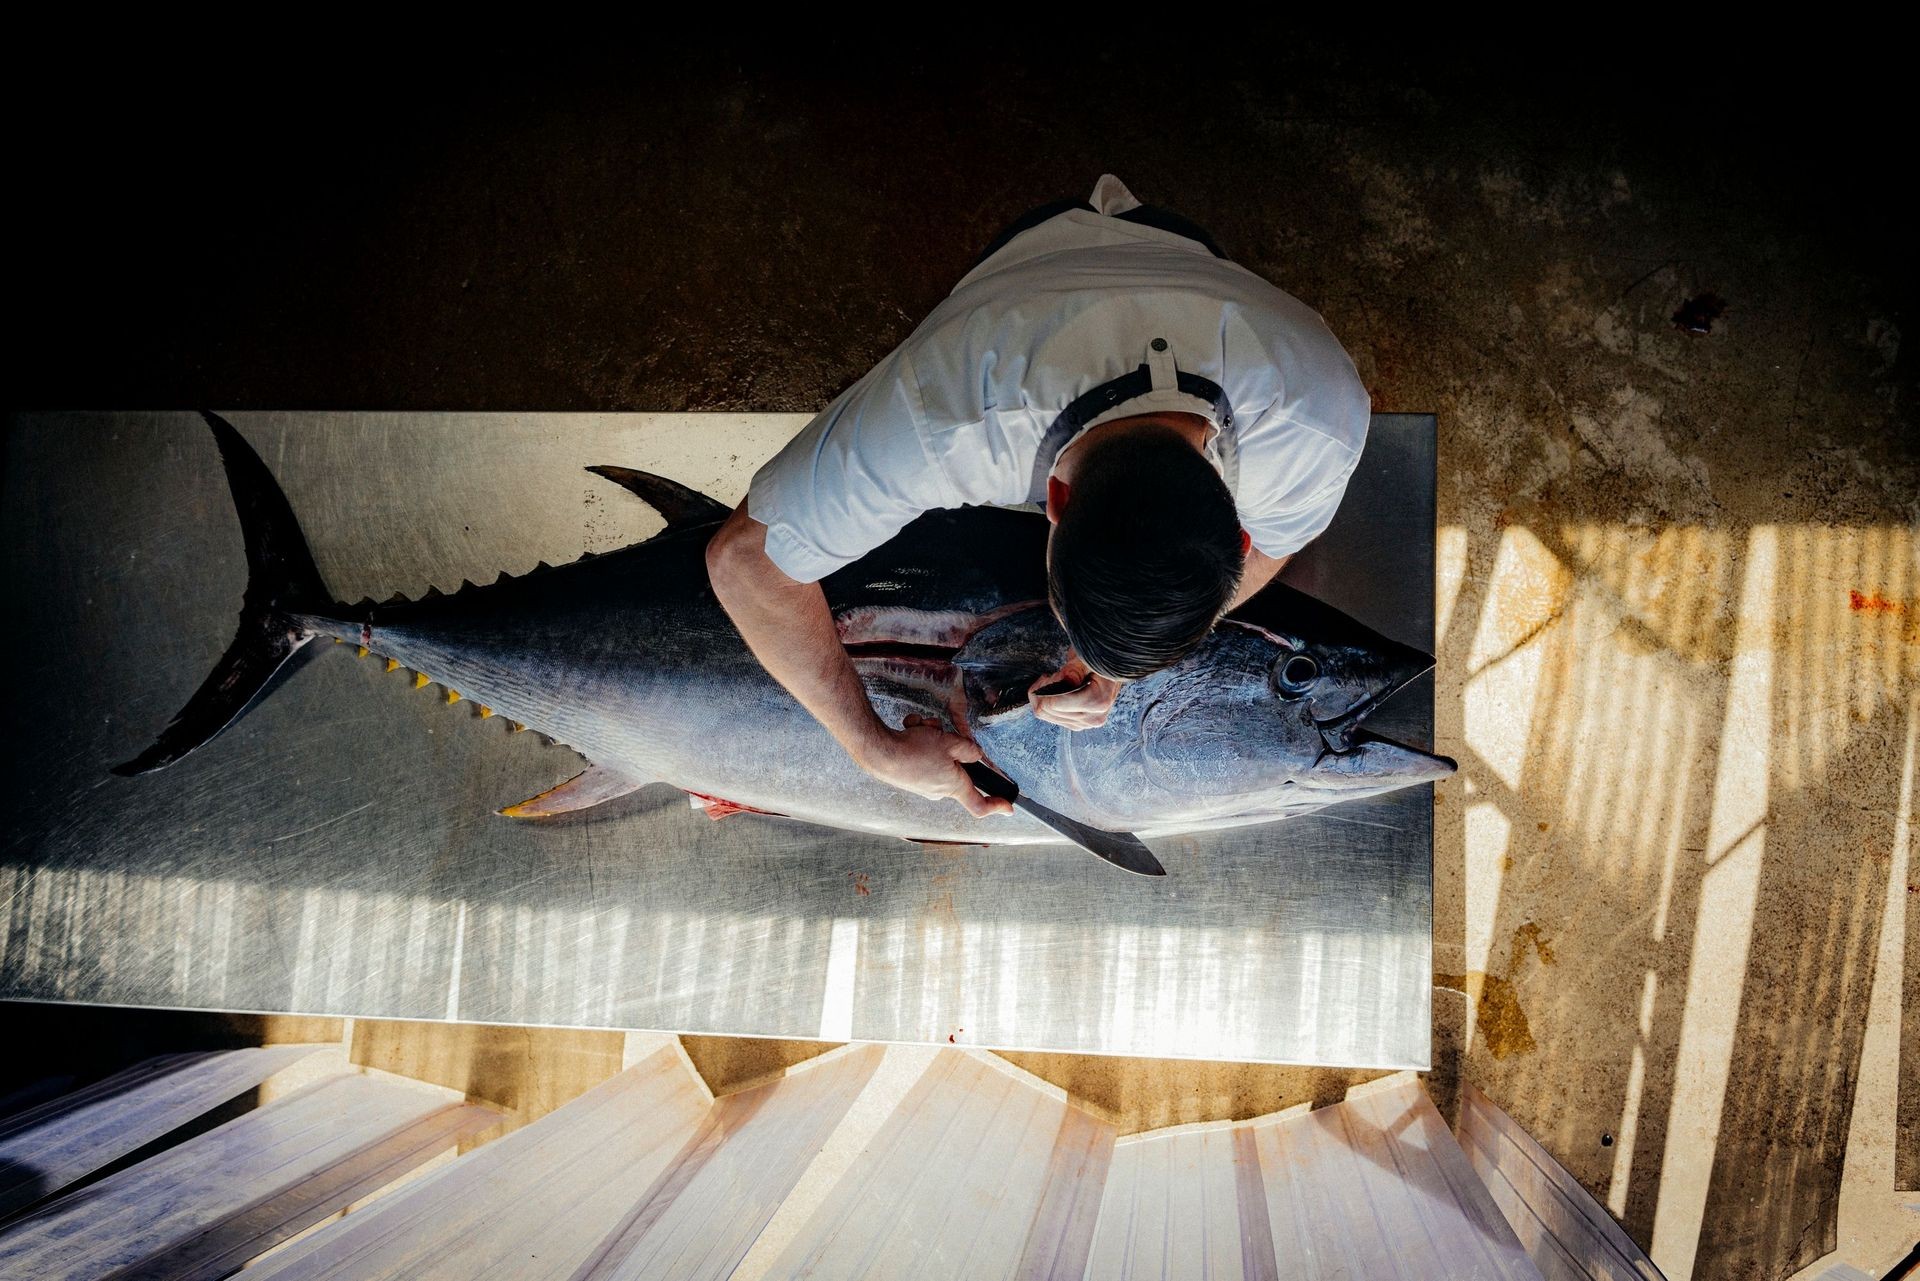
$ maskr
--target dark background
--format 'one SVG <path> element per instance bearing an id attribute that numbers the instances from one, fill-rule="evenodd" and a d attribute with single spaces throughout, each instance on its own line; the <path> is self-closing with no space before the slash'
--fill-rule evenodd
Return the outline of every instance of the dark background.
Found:
<path id="1" fill-rule="evenodd" d="M 1084 192 L 1109 167 L 1144 197 L 1195 217 L 1236 256 L 1328 311 L 1315 251 L 1358 219 L 1350 161 L 1358 142 L 1428 166 L 1435 182 L 1490 158 L 1538 180 L 1621 166 L 1676 219 L 1728 249 L 1763 234 L 1905 315 L 1914 253 L 1898 191 L 1912 174 L 1908 72 L 1885 36 L 1795 33 L 1766 41 L 1681 29 L 1569 33 L 1536 43 L 1365 30 L 1345 37 L 1159 17 L 1083 28 L 1029 24 L 986 38 L 987 17 L 954 15 L 950 28 L 898 39 L 822 35 L 817 26 L 677 40 L 594 29 L 569 38 L 411 39 L 311 32 L 245 46 L 190 40 L 173 29 L 17 45 L 6 82 L 13 251 L 8 268 L 15 406 L 112 407 L 805 410 L 820 406 L 908 332 L 1001 225 L 1035 203 Z M 1423 300 L 1380 278 L 1363 282 L 1381 324 L 1418 327 Z"/>

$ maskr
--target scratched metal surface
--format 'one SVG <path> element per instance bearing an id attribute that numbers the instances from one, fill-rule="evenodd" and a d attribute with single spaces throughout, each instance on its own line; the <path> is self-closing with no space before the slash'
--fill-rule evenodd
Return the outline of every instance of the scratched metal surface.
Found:
<path id="1" fill-rule="evenodd" d="M 1425 787 L 1260 829 L 1155 843 L 1170 875 L 1157 882 L 1120 874 L 1070 846 L 940 852 L 745 815 L 713 824 L 664 786 L 560 824 L 516 824 L 492 812 L 577 772 L 578 757 L 435 697 L 342 646 L 322 646 L 234 729 L 175 769 L 129 781 L 105 772 L 143 747 L 203 679 L 230 636 L 244 581 L 238 527 L 209 434 L 190 413 L 37 413 L 9 420 L 3 470 L 9 816 L 0 866 L 5 933 L 0 996 L 53 1001 L 970 1044 L 1010 1048 L 1419 1068 L 1429 1059 L 1431 798 Z M 329 584 L 346 599 L 457 584 L 646 537 L 659 523 L 639 502 L 580 469 L 604 461 L 654 468 L 732 502 L 804 415 L 231 414 L 281 480 Z M 1431 646 L 1434 432 L 1430 416 L 1381 416 L 1336 526 L 1289 572 L 1292 580 L 1398 639 Z M 1423 679 L 1371 723 L 1384 734 L 1429 742 L 1432 686 Z"/>

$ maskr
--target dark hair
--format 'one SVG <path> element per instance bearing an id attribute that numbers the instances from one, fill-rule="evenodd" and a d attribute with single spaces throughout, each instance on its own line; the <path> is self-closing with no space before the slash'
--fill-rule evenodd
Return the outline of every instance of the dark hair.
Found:
<path id="1" fill-rule="evenodd" d="M 1050 601 L 1078 655 L 1096 672 L 1113 679 L 1136 679 L 1173 665 L 1200 644 L 1232 598 L 1243 570 L 1239 521 L 1231 493 L 1206 458 L 1188 442 L 1170 431 L 1126 435 L 1097 445 L 1092 442 L 1050 543 L 1048 571 Z"/>

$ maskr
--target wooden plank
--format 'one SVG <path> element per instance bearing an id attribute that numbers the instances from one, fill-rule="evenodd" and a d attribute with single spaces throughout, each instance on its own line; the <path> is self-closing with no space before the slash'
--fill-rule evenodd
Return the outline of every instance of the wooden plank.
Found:
<path id="1" fill-rule="evenodd" d="M 870 1267 L 875 1276 L 920 1276 L 989 1277 L 1003 1274 L 1015 1264 L 1020 1243 L 1016 1233 L 1004 1230 L 996 1213 L 1006 1205 L 1009 1182 L 1044 1171 L 1022 1170 L 1018 1157 L 1041 1105 L 1059 1105 L 1005 1073 L 964 1057 L 949 1082 L 943 1105 L 957 1112 L 959 1120 L 942 1149 L 920 1154 L 927 1176 L 919 1183 L 919 1193 L 904 1206 L 900 1221 L 912 1230 L 890 1232 L 873 1255 Z M 1016 1219 L 1023 1228 L 1031 1221 L 1034 1200 L 1017 1208 Z M 1011 1249 L 1010 1258 L 992 1259 L 994 1248 Z"/>
<path id="2" fill-rule="evenodd" d="M 665 1049 L 540 1119 L 328 1227 L 249 1271 L 249 1281 L 277 1278 L 456 1278 L 467 1281 L 490 1277 L 567 1279 L 640 1200 L 694 1134 L 710 1106 L 704 1091 L 676 1053 Z"/>
<path id="3" fill-rule="evenodd" d="M 1407 1281 L 1432 1275 L 1432 1268 L 1444 1260 L 1450 1274 L 1462 1281 L 1495 1281 L 1497 1274 L 1487 1266 L 1487 1260 L 1479 1250 L 1463 1251 L 1448 1259 L 1429 1230 L 1428 1217 L 1423 1215 L 1382 1128 L 1372 1123 L 1357 1100 L 1323 1109 L 1328 1116 L 1338 1118 L 1382 1248 L 1392 1261 L 1392 1275 Z"/>
<path id="4" fill-rule="evenodd" d="M 1269 1217 L 1274 1236 L 1277 1265 L 1282 1275 L 1299 1276 L 1306 1281 L 1320 1281 L 1363 1276 L 1349 1239 L 1332 1211 L 1314 1165 L 1315 1146 L 1295 1118 L 1284 1122 L 1254 1123 L 1269 1205 Z"/>
<path id="5" fill-rule="evenodd" d="M 1232 1127 L 1220 1127 L 1197 1132 L 1201 1150 L 1202 1187 L 1205 1200 L 1204 1221 L 1208 1226 L 1205 1254 L 1208 1277 L 1236 1277 L 1245 1281 L 1241 1194 L 1234 1134 Z"/>
<path id="6" fill-rule="evenodd" d="M 574 1274 L 575 1281 L 595 1281 L 662 1276 L 694 1281 L 729 1277 L 877 1068 L 883 1051 L 870 1045 L 812 1062 L 776 1082 L 721 1098 L 671 1168 Z"/>
<path id="7" fill-rule="evenodd" d="M 1104 1204 L 1099 1233 L 1117 1237 L 1120 1242 L 1115 1266 L 1094 1275 L 1119 1279 L 1145 1275 L 1149 1265 L 1156 1270 L 1168 1253 L 1166 1202 L 1175 1179 L 1168 1166 L 1175 1153 L 1172 1145 L 1138 1141 L 1116 1144 L 1116 1160 L 1124 1159 L 1132 1168 L 1132 1177 L 1125 1186 L 1125 1197 Z M 1110 1204 L 1117 1213 L 1109 1215 L 1105 1210 Z"/>
<path id="8" fill-rule="evenodd" d="M 1359 1097 L 1291 1119 L 1245 1123 L 1259 1168 L 1266 1211 L 1265 1229 L 1278 1276 L 1312 1278 L 1397 1277 L 1413 1281 L 1439 1276 L 1507 1281 L 1533 1281 L 1540 1277 L 1484 1187 L 1478 1182 L 1420 1086 L 1411 1084 Z"/>
<path id="9" fill-rule="evenodd" d="M 1416 1105 L 1407 1114 L 1414 1123 L 1403 1133 L 1406 1141 L 1419 1144 L 1435 1165 L 1452 1198 L 1471 1223 L 1483 1244 L 1501 1263 L 1508 1277 L 1538 1277 L 1538 1271 L 1532 1264 L 1488 1190 L 1473 1171 L 1459 1145 L 1422 1091 Z"/>
<path id="10" fill-rule="evenodd" d="M 156 1058 L 10 1119 L 0 1130 L 0 1218 L 10 1215 L 141 1148 L 259 1084 L 268 1077 L 323 1047 L 285 1045 Z"/>
<path id="11" fill-rule="evenodd" d="M 1132 1228 L 1142 1172 L 1139 1145 L 1116 1143 L 1106 1180 L 1086 1272 L 1087 1278 L 1108 1278 L 1125 1275 L 1130 1266 L 1130 1251 L 1133 1244 Z"/>
<path id="12" fill-rule="evenodd" d="M 102 1099 L 112 1097 L 209 1057 L 212 1051 L 158 1056 L 135 1064 L 115 1074 L 0 1120 L 0 1143 L 22 1132 L 34 1129 L 48 1120 Z"/>
<path id="13" fill-rule="evenodd" d="M 1031 1274 L 1043 1261 L 1051 1275 L 1073 1275 L 1073 1260 L 1062 1246 L 1050 1255 L 1040 1240 L 1041 1215 L 1052 1193 L 1055 1207 L 1044 1220 L 1048 1226 L 1083 1223 L 1084 1209 L 1074 1210 L 1081 1194 L 1051 1186 L 1067 1170 L 1105 1173 L 1100 1149 L 1111 1138 L 1065 1122 L 1071 1107 L 1064 1099 L 957 1051 L 940 1053 L 768 1271 L 770 1277 L 1005 1277 Z"/>
<path id="14" fill-rule="evenodd" d="M 1042 1198 L 1062 1115 L 1068 1105 L 1063 1100 L 1017 1080 L 1010 1070 L 977 1065 L 984 1081 L 995 1076 L 1003 1079 L 1000 1107 L 993 1123 L 987 1128 L 971 1160 L 973 1193 L 963 1214 L 953 1202 L 935 1257 L 953 1260 L 957 1277 L 1009 1277 L 1018 1267 L 1036 1210 Z"/>
<path id="15" fill-rule="evenodd" d="M 1597 1281 L 1661 1281 L 1661 1272 L 1612 1217 L 1546 1150 L 1470 1083 L 1463 1083 L 1461 1129 L 1509 1183 L 1528 1212 L 1589 1277 Z"/>
<path id="16" fill-rule="evenodd" d="M 1239 1281 L 1245 1274 L 1240 1181 L 1233 1128 L 1224 1125 L 1211 1125 L 1122 1140 L 1116 1147 L 1116 1166 L 1126 1166 L 1126 1174 L 1111 1180 L 1103 1204 L 1088 1275 L 1112 1278 L 1205 1276 L 1220 1281 Z M 1262 1217 L 1260 1252 L 1271 1252 Z"/>
<path id="17" fill-rule="evenodd" d="M 446 1116 L 474 1112 L 420 1087 L 398 1081 L 346 1075 L 329 1077 L 68 1196 L 17 1222 L 0 1240 L 0 1275 L 55 1281 L 125 1274 L 154 1277 L 218 1275 L 206 1269 L 242 1263 L 422 1160 L 456 1137 L 462 1123 L 485 1123 L 482 1116 Z M 395 1143 L 388 1142 L 436 1116 L 441 1119 Z"/>
<path id="18" fill-rule="evenodd" d="M 282 1193 L 207 1229 L 141 1265 L 115 1272 L 113 1281 L 217 1281 L 240 1270 L 247 1262 L 389 1184 L 466 1137 L 496 1124 L 498 1113 L 483 1105 L 448 1104 L 384 1139 L 311 1174 Z"/>
<path id="19" fill-rule="evenodd" d="M 1455 1187 L 1447 1180 L 1434 1144 L 1451 1153 L 1456 1147 L 1421 1085 L 1410 1083 L 1400 1087 L 1358 1097 L 1341 1106 L 1378 1137 L 1379 1160 L 1395 1173 L 1404 1207 L 1419 1224 L 1430 1246 L 1432 1259 L 1445 1265 L 1462 1277 L 1513 1278 L 1533 1275 L 1525 1254 L 1510 1233 L 1484 1230 L 1482 1220 L 1499 1221 L 1483 1201 L 1476 1208 L 1461 1205 Z"/>
<path id="20" fill-rule="evenodd" d="M 914 1084 L 861 1155 L 769 1269 L 767 1276 L 837 1275 L 832 1271 L 819 1271 L 828 1256 L 844 1257 L 846 1265 L 838 1275 L 861 1276 L 883 1235 L 869 1219 L 859 1234 L 859 1248 L 854 1249 L 854 1219 L 865 1210 L 874 1211 L 874 1220 L 883 1217 L 876 1207 L 902 1205 L 912 1192 L 916 1176 L 924 1172 L 923 1155 L 939 1149 L 959 1110 L 939 1106 L 951 1078 L 966 1060 L 960 1054 L 940 1054 Z"/>
<path id="21" fill-rule="evenodd" d="M 1370 1157 L 1392 1173 L 1401 1190 L 1402 1209 L 1424 1240 L 1431 1257 L 1445 1259 L 1463 1275 L 1500 1275 L 1499 1265 L 1476 1230 L 1455 1205 L 1451 1191 L 1430 1155 L 1419 1142 L 1402 1142 L 1405 1130 L 1418 1127 L 1406 1113 L 1413 1100 L 1402 1088 L 1352 1098 L 1343 1105 L 1369 1137 Z M 1424 1100 L 1424 1093 L 1412 1085 L 1412 1095 Z"/>
<path id="22" fill-rule="evenodd" d="M 1307 1153 L 1324 1200 L 1325 1220 L 1331 1230 L 1345 1235 L 1357 1263 L 1356 1277 L 1389 1278 L 1400 1276 L 1393 1246 L 1384 1238 L 1360 1164 L 1351 1147 L 1343 1104 L 1314 1111 L 1288 1124 L 1288 1129 L 1298 1134 Z"/>
<path id="23" fill-rule="evenodd" d="M 1236 1198 L 1242 1245 L 1241 1270 L 1247 1281 L 1278 1281 L 1279 1275 L 1273 1232 L 1254 1130 L 1248 1125 L 1235 1125 L 1232 1130 Z"/>
<path id="24" fill-rule="evenodd" d="M 1028 1230 L 1022 1255 L 1011 1275 L 1019 1281 L 1078 1281 L 1084 1275 L 1100 1210 L 1103 1189 L 1116 1145 L 1114 1128 L 1075 1106 L 1066 1107 L 1050 1153 L 1041 1197 Z"/>
<path id="25" fill-rule="evenodd" d="M 1587 1273 L 1564 1247 L 1560 1245 L 1533 1214 L 1491 1157 L 1480 1146 L 1481 1134 L 1470 1134 L 1463 1129 L 1459 1138 L 1471 1167 L 1479 1175 L 1536 1267 L 1548 1281 L 1587 1281 Z"/>

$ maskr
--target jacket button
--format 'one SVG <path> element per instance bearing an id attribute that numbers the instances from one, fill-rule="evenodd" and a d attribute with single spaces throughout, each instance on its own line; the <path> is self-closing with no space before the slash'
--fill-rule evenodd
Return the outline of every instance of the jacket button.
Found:
<path id="1" fill-rule="evenodd" d="M 1156 352 L 1162 352 L 1166 351 L 1168 346 L 1167 341 L 1163 338 L 1156 338 L 1151 341 L 1152 350 Z"/>

